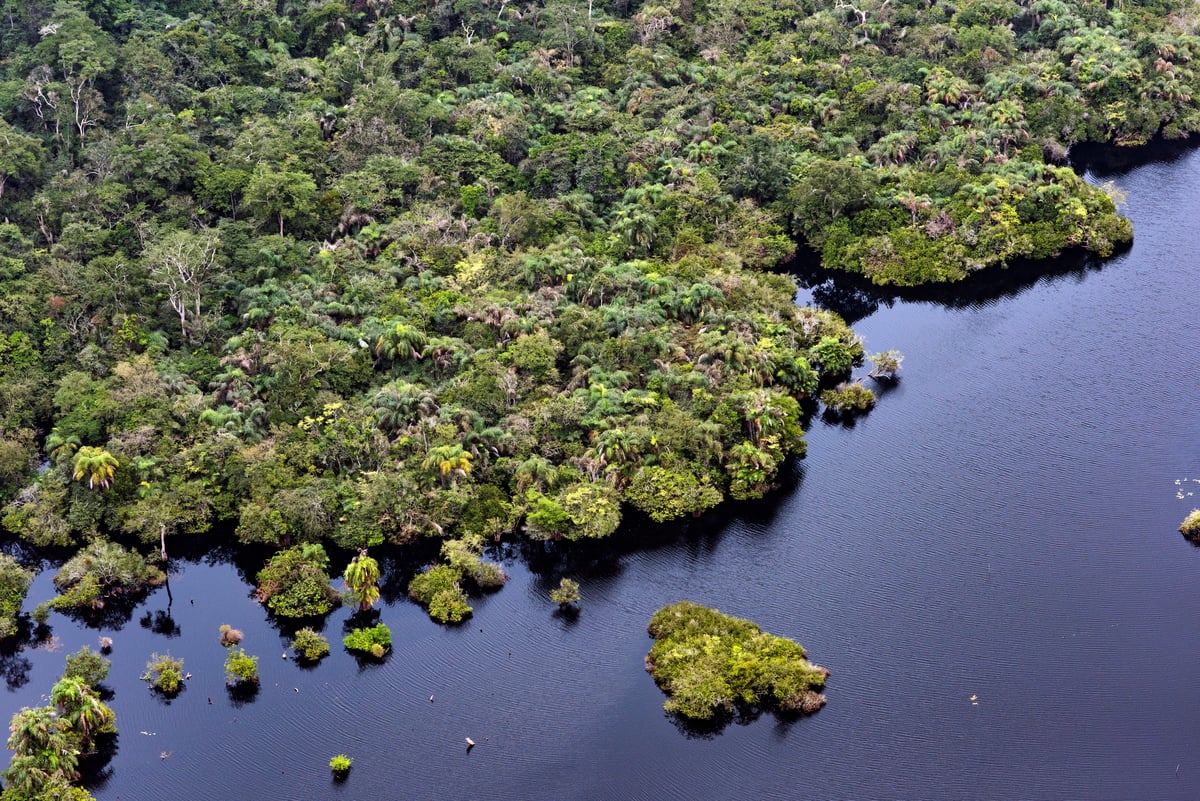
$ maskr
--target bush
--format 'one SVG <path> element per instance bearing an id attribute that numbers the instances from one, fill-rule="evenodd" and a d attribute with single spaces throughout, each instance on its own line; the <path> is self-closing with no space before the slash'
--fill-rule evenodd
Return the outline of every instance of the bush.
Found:
<path id="1" fill-rule="evenodd" d="M 823 391 L 820 396 L 820 401 L 826 405 L 829 410 L 841 414 L 848 414 L 863 413 L 873 408 L 876 402 L 876 397 L 873 391 L 859 383 L 843 383 L 832 389 Z"/>
<path id="2" fill-rule="evenodd" d="M 563 578 L 558 587 L 550 591 L 550 599 L 561 607 L 574 603 L 580 600 L 580 586 L 577 581 L 567 578 Z"/>
<path id="3" fill-rule="evenodd" d="M 345 754 L 340 754 L 331 758 L 328 765 L 335 774 L 345 774 L 350 770 L 353 760 Z"/>
<path id="4" fill-rule="evenodd" d="M 219 628 L 221 646 L 231 647 L 240 643 L 244 639 L 244 634 L 241 630 L 235 629 L 227 624 L 222 624 Z"/>
<path id="5" fill-rule="evenodd" d="M 150 564 L 137 552 L 128 550 L 117 544 L 97 539 L 65 563 L 53 579 L 61 594 L 53 600 L 52 605 L 58 609 L 102 608 L 107 598 L 123 594 L 133 594 L 162 583 L 167 578 L 163 572 Z"/>
<path id="6" fill-rule="evenodd" d="M 183 667 L 183 660 L 174 658 L 168 655 L 159 655 L 155 652 L 147 663 L 145 673 L 141 676 L 142 680 L 149 682 L 153 688 L 168 696 L 174 696 L 181 690 L 184 682 Z"/>
<path id="7" fill-rule="evenodd" d="M 24 568 L 10 555 L 0 553 L 0 638 L 8 637 L 16 632 L 16 618 L 20 611 L 34 574 Z"/>
<path id="8" fill-rule="evenodd" d="M 1182 534 L 1190 539 L 1200 540 L 1200 509 L 1195 509 L 1184 520 L 1179 529 Z"/>
<path id="9" fill-rule="evenodd" d="M 225 661 L 226 683 L 231 686 L 246 683 L 258 683 L 258 657 L 246 654 L 243 648 L 239 647 L 235 650 L 229 650 Z"/>
<path id="10" fill-rule="evenodd" d="M 291 648 L 296 651 L 300 658 L 309 661 L 318 661 L 330 652 L 328 640 L 311 628 L 307 627 L 298 630 L 291 644 Z"/>
<path id="11" fill-rule="evenodd" d="M 326 571 L 328 558 L 321 545 L 307 545 L 279 551 L 258 574 L 258 596 L 273 613 L 282 617 L 312 617 L 327 614 L 340 597 L 330 583 L 330 578 Z"/>
<path id="12" fill-rule="evenodd" d="M 111 661 L 92 651 L 86 644 L 76 652 L 67 656 L 63 678 L 76 678 L 93 688 L 105 680 L 111 667 Z"/>
<path id="13" fill-rule="evenodd" d="M 431 601 L 429 607 L 429 615 L 435 621 L 441 623 L 459 623 L 471 615 L 473 610 L 469 604 L 465 592 L 460 588 L 439 591 Z"/>
<path id="14" fill-rule="evenodd" d="M 382 657 L 391 643 L 392 635 L 390 630 L 383 622 L 372 627 L 362 628 L 353 630 L 344 638 L 343 642 L 346 648 L 351 650 L 370 654 L 378 658 Z"/>
<path id="15" fill-rule="evenodd" d="M 431 618 L 440 623 L 459 623 L 473 612 L 468 603 L 467 597 L 460 584 L 461 573 L 449 565 L 438 565 L 414 577 L 409 586 L 409 596 L 428 609 Z"/>
<path id="16" fill-rule="evenodd" d="M 754 623 L 733 617 L 688 601 L 682 601 L 660 609 L 649 623 L 648 629 L 655 642 L 646 658 L 647 669 L 669 697 L 663 706 L 667 711 L 694 719 L 710 719 L 720 713 L 730 713 L 740 706 L 772 704 L 785 711 L 811 713 L 823 706 L 826 698 L 817 691 L 824 686 L 828 671 L 807 661 L 804 649 L 793 641 L 765 633 Z"/>

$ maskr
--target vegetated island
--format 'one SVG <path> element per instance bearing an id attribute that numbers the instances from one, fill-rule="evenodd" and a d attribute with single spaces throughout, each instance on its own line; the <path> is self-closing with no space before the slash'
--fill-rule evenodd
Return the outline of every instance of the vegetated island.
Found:
<path id="1" fill-rule="evenodd" d="M 750 707 L 773 707 L 783 712 L 814 713 L 827 702 L 821 691 L 830 671 L 808 662 L 804 648 L 793 641 L 763 632 L 756 624 L 689 601 L 681 601 L 662 608 L 651 619 L 648 630 L 655 642 L 646 658 L 647 669 L 668 696 L 663 709 L 689 719 L 702 721 Z"/>

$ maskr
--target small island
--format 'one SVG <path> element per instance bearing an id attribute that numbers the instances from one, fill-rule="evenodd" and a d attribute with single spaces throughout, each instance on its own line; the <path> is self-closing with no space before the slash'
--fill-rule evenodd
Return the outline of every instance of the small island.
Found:
<path id="1" fill-rule="evenodd" d="M 826 697 L 820 692 L 830 671 L 810 663 L 802 646 L 788 639 L 763 632 L 758 625 L 689 601 L 681 601 L 662 608 L 652 618 L 647 629 L 655 642 L 646 658 L 646 668 L 668 696 L 664 710 L 692 720 L 705 721 L 748 707 L 771 707 L 787 713 L 813 713 L 825 705 Z"/>

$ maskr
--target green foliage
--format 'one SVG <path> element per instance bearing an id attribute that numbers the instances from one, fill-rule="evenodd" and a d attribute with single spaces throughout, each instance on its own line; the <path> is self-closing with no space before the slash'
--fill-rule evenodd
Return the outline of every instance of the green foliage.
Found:
<path id="1" fill-rule="evenodd" d="M 226 673 L 226 683 L 230 686 L 249 683 L 258 683 L 258 657 L 246 654 L 243 648 L 239 647 L 235 649 L 230 649 L 227 653 L 224 665 Z"/>
<path id="2" fill-rule="evenodd" d="M 90 687 L 95 688 L 105 680 L 111 667 L 111 661 L 98 654 L 85 645 L 76 652 L 67 656 L 63 677 L 78 679 Z"/>
<path id="3" fill-rule="evenodd" d="M 13 635 L 16 630 L 16 620 L 34 576 L 33 572 L 24 568 L 9 554 L 0 554 L 0 639 Z"/>
<path id="4" fill-rule="evenodd" d="M 1196 509 L 1188 514 L 1180 526 L 1180 532 L 1189 539 L 1200 540 L 1200 509 Z"/>
<path id="5" fill-rule="evenodd" d="M 307 617 L 323 615 L 330 611 L 338 597 L 325 570 L 329 560 L 321 545 L 307 545 L 286 549 L 276 554 L 258 574 L 258 596 L 274 614 L 284 617 Z"/>
<path id="6" fill-rule="evenodd" d="M 899 350 L 889 350 L 867 355 L 866 359 L 873 365 L 869 375 L 872 379 L 881 380 L 895 380 L 899 371 L 904 358 Z"/>
<path id="7" fill-rule="evenodd" d="M 54 578 L 54 583 L 61 593 L 51 602 L 57 609 L 81 609 L 102 607 L 106 598 L 137 593 L 162 583 L 166 577 L 162 571 L 147 562 L 142 556 L 115 543 L 98 540 L 88 545 L 65 563 Z"/>
<path id="8" fill-rule="evenodd" d="M 329 653 L 330 649 L 328 640 L 311 628 L 306 627 L 297 631 L 295 636 L 291 643 L 290 647 L 295 650 L 300 658 L 312 662 L 318 661 Z"/>
<path id="9" fill-rule="evenodd" d="M 182 689 L 184 680 L 183 667 L 183 660 L 174 658 L 169 655 L 160 655 L 154 652 L 146 665 L 146 669 L 141 678 L 149 683 L 156 690 L 167 696 L 174 696 Z"/>
<path id="10" fill-rule="evenodd" d="M 652 465 L 639 469 L 625 489 L 625 499 L 658 523 L 691 514 L 696 515 L 718 504 L 722 499 L 721 491 L 710 484 L 706 476 L 699 478 L 689 470 L 656 466 Z"/>
<path id="11" fill-rule="evenodd" d="M 357 604 L 360 611 L 368 611 L 379 598 L 380 594 L 377 584 L 380 574 L 379 566 L 376 560 L 367 556 L 365 548 L 353 558 L 346 568 L 344 575 L 344 582 L 349 600 Z"/>
<path id="12" fill-rule="evenodd" d="M 353 759 L 344 754 L 337 754 L 329 760 L 329 766 L 335 774 L 344 774 L 350 771 Z"/>
<path id="13" fill-rule="evenodd" d="M 409 584 L 409 596 L 415 601 L 428 608 L 431 618 L 440 623 L 459 623 L 472 613 L 472 609 L 468 603 L 466 595 L 460 584 L 461 572 L 450 565 L 437 565 L 415 576 Z"/>
<path id="14" fill-rule="evenodd" d="M 876 397 L 873 391 L 857 382 L 845 382 L 832 389 L 823 391 L 820 396 L 820 401 L 826 405 L 830 411 L 842 414 L 861 414 L 873 408 L 876 402 Z"/>
<path id="15" fill-rule="evenodd" d="M 379 623 L 372 627 L 355 629 L 345 636 L 343 640 L 344 646 L 350 650 L 372 655 L 378 658 L 382 657 L 391 644 L 392 636 L 390 629 L 384 623 Z"/>
<path id="16" fill-rule="evenodd" d="M 576 581 L 565 577 L 561 579 L 559 586 L 551 590 L 549 595 L 551 601 L 562 607 L 578 602 L 581 598 L 580 591 L 580 584 Z"/>
<path id="17" fill-rule="evenodd" d="M 803 648 L 793 641 L 765 633 L 755 624 L 688 601 L 682 601 L 662 608 L 651 619 L 648 629 L 655 642 L 646 658 L 647 668 L 657 683 L 669 696 L 663 708 L 687 718 L 705 720 L 743 706 L 772 705 L 784 711 L 811 713 L 823 706 L 826 698 L 819 693 L 829 672 L 809 663 Z"/>

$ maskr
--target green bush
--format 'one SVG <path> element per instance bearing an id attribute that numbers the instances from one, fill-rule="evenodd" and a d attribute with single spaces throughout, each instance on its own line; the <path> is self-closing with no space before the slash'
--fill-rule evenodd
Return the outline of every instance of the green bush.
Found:
<path id="1" fill-rule="evenodd" d="M 182 688 L 184 680 L 183 668 L 184 660 L 174 658 L 168 655 L 160 655 L 154 652 L 147 664 L 145 673 L 141 676 L 142 680 L 149 682 L 153 688 L 168 696 L 176 695 Z"/>
<path id="2" fill-rule="evenodd" d="M 1200 540 L 1200 509 L 1194 510 L 1185 518 L 1180 527 L 1180 531 L 1185 537 Z"/>
<path id="3" fill-rule="evenodd" d="M 370 654 L 378 658 L 383 657 L 393 638 L 390 629 L 382 622 L 372 627 L 360 628 L 352 631 L 344 637 L 343 642 L 347 649 Z"/>
<path id="4" fill-rule="evenodd" d="M 647 669 L 669 697 L 663 708 L 688 718 L 703 720 L 734 711 L 739 706 L 772 704 L 783 711 L 811 713 L 823 706 L 826 698 L 818 691 L 824 686 L 828 671 L 807 661 L 804 649 L 793 641 L 765 633 L 755 624 L 688 601 L 682 601 L 660 609 L 650 621 L 648 629 L 655 642 L 646 658 Z"/>
<path id="5" fill-rule="evenodd" d="M 299 630 L 292 641 L 291 648 L 296 651 L 300 658 L 309 661 L 318 661 L 330 652 L 328 640 L 311 628 L 307 627 Z"/>
<path id="6" fill-rule="evenodd" d="M 428 609 L 431 618 L 440 623 L 459 623 L 474 611 L 469 605 L 466 594 L 460 585 L 461 573 L 451 565 L 437 565 L 413 578 L 409 586 L 409 596 Z"/>
<path id="7" fill-rule="evenodd" d="M 130 551 L 115 543 L 99 540 L 90 544 L 65 563 L 54 578 L 54 583 L 61 593 L 51 603 L 58 609 L 101 608 L 108 597 L 137 593 L 166 581 L 165 573 L 145 561 L 140 554 Z"/>
<path id="8" fill-rule="evenodd" d="M 24 568 L 10 555 L 0 553 L 0 638 L 11 636 L 16 630 L 16 618 L 20 611 L 34 574 Z"/>
<path id="9" fill-rule="evenodd" d="M 230 649 L 225 660 L 226 680 L 227 685 L 233 685 L 258 682 L 258 657 L 246 654 L 243 648 L 239 647 L 235 650 Z"/>
<path id="10" fill-rule="evenodd" d="M 568 578 L 562 578 L 558 587 L 550 591 L 550 600 L 562 607 L 579 601 L 581 597 L 580 592 L 580 586 L 578 582 Z"/>
<path id="11" fill-rule="evenodd" d="M 339 599 L 339 595 L 330 583 L 330 578 L 326 570 L 328 558 L 321 545 L 306 545 L 283 550 L 276 554 L 258 574 L 258 596 L 273 613 L 282 617 L 313 617 L 328 613 Z"/>
<path id="12" fill-rule="evenodd" d="M 63 678 L 78 678 L 90 687 L 95 687 L 105 680 L 111 667 L 111 661 L 92 651 L 89 646 L 84 645 L 76 652 L 67 656 Z"/>
<path id="13" fill-rule="evenodd" d="M 340 754 L 331 758 L 328 765 L 335 774 L 345 774 L 350 770 L 353 760 L 345 754 Z"/>
<path id="14" fill-rule="evenodd" d="M 876 403 L 876 397 L 873 391 L 860 383 L 841 383 L 835 388 L 823 391 L 820 396 L 820 401 L 826 405 L 829 410 L 841 414 L 853 414 L 864 413 L 874 407 Z"/>

